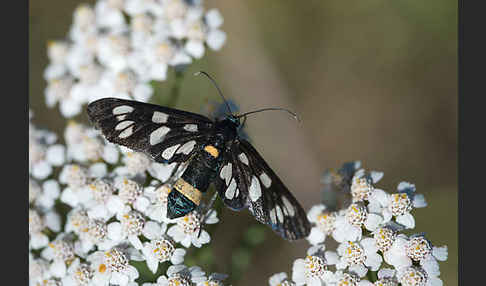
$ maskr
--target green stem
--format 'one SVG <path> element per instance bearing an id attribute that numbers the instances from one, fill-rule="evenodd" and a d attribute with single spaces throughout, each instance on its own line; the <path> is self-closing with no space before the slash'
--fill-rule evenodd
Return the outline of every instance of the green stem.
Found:
<path id="1" fill-rule="evenodd" d="M 372 282 L 372 283 L 377 281 L 378 280 L 377 273 L 369 270 L 367 274 L 367 277 L 370 282 Z"/>
<path id="2" fill-rule="evenodd" d="M 175 73 L 175 81 L 172 87 L 170 92 L 169 97 L 166 102 L 166 106 L 171 107 L 175 107 L 179 98 L 180 94 L 180 89 L 181 85 L 184 75 L 183 71 L 180 71 L 176 70 Z"/>

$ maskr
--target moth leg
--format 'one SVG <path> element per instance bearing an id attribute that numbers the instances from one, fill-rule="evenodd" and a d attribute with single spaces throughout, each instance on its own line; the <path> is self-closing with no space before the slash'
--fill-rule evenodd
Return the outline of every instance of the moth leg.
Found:
<path id="1" fill-rule="evenodd" d="M 200 235 L 202 230 L 202 226 L 204 225 L 206 220 L 213 211 L 212 207 L 218 195 L 218 193 L 219 192 L 215 191 L 208 204 L 206 205 L 199 211 L 201 215 L 200 219 L 201 225 L 200 230 L 199 228 L 198 239 Z"/>

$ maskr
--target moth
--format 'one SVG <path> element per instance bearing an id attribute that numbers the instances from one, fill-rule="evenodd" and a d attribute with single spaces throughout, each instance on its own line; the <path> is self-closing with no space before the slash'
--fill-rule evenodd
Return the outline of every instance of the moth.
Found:
<path id="1" fill-rule="evenodd" d="M 284 239 L 293 240 L 304 238 L 310 233 L 310 224 L 302 207 L 275 173 L 252 145 L 238 134 L 238 129 L 242 126 L 241 117 L 245 120 L 248 114 L 267 110 L 276 110 L 280 108 L 268 108 L 237 115 L 232 113 L 219 88 L 208 74 L 201 72 L 207 76 L 215 85 L 227 106 L 229 113 L 219 119 L 212 120 L 202 115 L 167 107 L 134 101 L 114 98 L 103 98 L 88 104 L 87 111 L 89 120 L 101 131 L 108 141 L 125 146 L 133 150 L 145 153 L 157 162 L 168 163 L 187 163 L 186 169 L 173 185 L 173 189 L 168 196 L 167 217 L 176 218 L 188 214 L 201 204 L 201 199 L 213 182 L 219 196 L 228 208 L 238 211 L 248 208 L 258 221 L 269 226 Z"/>

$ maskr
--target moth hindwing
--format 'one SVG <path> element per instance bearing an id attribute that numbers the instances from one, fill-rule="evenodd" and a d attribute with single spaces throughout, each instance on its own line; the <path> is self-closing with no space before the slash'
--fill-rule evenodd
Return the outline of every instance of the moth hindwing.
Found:
<path id="1" fill-rule="evenodd" d="M 161 106 L 129 100 L 110 98 L 104 98 L 88 104 L 87 114 L 90 120 L 103 134 L 109 141 L 149 155 L 157 162 L 170 163 L 186 163 L 187 167 L 174 184 L 174 190 L 169 195 L 167 216 L 173 218 L 182 216 L 194 210 L 200 203 L 202 195 L 207 191 L 210 183 L 214 183 L 220 197 L 228 208 L 235 210 L 248 208 L 258 221 L 268 225 L 283 238 L 290 240 L 305 238 L 311 230 L 305 212 L 299 203 L 251 144 L 239 136 L 240 118 L 231 114 L 221 119 L 212 120 L 202 115 Z"/>

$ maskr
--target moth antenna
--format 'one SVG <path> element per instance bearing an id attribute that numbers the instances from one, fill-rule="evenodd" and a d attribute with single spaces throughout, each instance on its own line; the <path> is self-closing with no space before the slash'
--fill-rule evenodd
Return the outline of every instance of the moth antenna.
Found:
<path id="1" fill-rule="evenodd" d="M 260 109 L 248 112 L 242 114 L 237 116 L 237 118 L 245 117 L 245 120 L 247 115 L 260 112 L 267 111 L 276 110 L 280 111 L 284 111 L 290 114 L 296 121 L 300 123 L 301 121 L 297 114 L 287 109 L 283 108 L 262 108 L 264 109 Z"/>
<path id="2" fill-rule="evenodd" d="M 222 98 L 230 114 L 233 114 L 230 107 L 228 103 L 223 95 L 222 91 L 221 90 L 214 79 L 207 73 L 203 71 L 199 71 L 193 74 L 196 76 L 197 76 L 201 74 L 205 75 L 212 83 L 216 88 L 219 94 Z"/>

